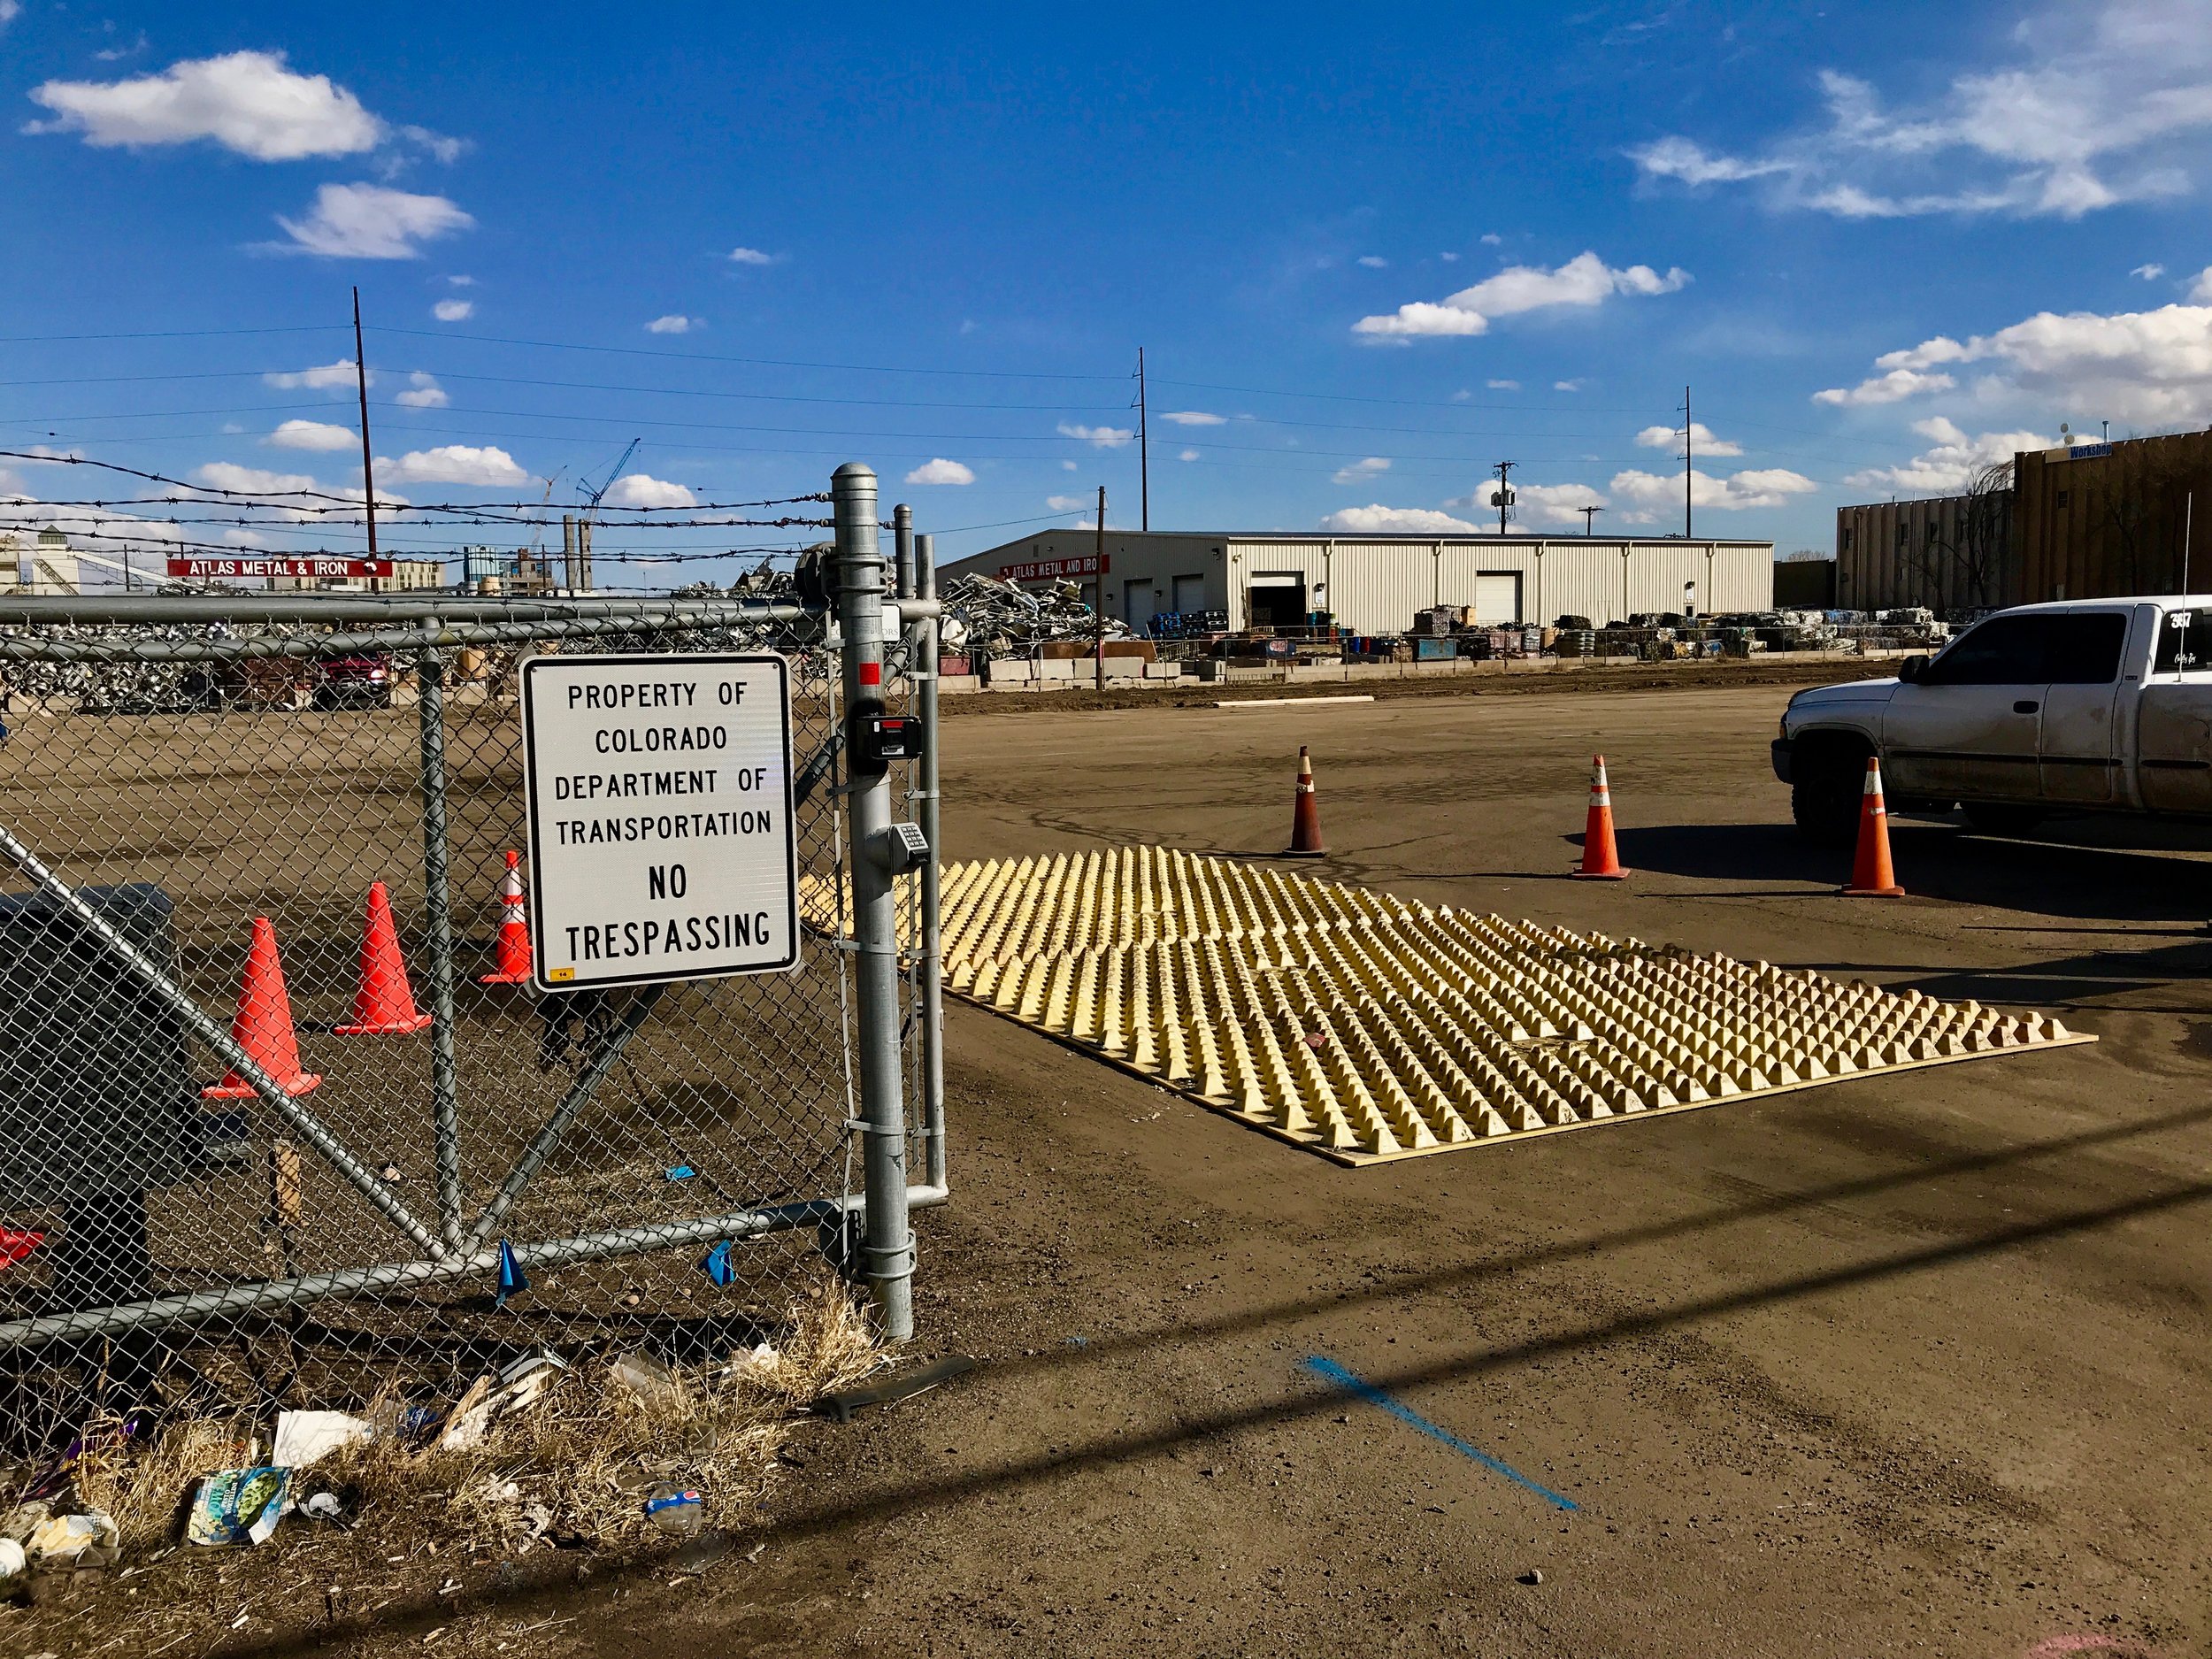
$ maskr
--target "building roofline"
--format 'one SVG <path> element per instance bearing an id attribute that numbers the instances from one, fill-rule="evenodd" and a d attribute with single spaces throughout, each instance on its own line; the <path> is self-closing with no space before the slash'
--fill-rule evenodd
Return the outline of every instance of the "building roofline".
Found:
<path id="1" fill-rule="evenodd" d="M 1479 531 L 1434 534 L 1340 532 L 1259 532 L 1210 530 L 1127 530 L 1109 526 L 1106 534 L 1126 538 L 1173 537 L 1252 543 L 1349 542 L 1425 546 L 1440 543 L 1492 545 L 1574 544 L 1586 542 L 1600 546 L 1684 546 L 1773 547 L 1773 539 L 1664 536 L 1647 537 L 1598 536 L 1566 532 L 1555 535 L 1525 534 L 1501 535 Z M 1033 532 L 998 547 L 1010 547 L 1043 536 L 1063 534 L 1094 539 L 1099 534 L 1094 526 L 1074 526 L 1064 529 Z"/>

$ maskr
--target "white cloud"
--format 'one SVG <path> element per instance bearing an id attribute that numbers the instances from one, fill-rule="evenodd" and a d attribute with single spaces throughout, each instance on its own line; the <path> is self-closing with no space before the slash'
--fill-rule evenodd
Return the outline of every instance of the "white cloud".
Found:
<path id="1" fill-rule="evenodd" d="M 1943 335 L 1878 357 L 1874 367 L 1889 373 L 1855 388 L 1816 394 L 1817 401 L 1842 404 L 1890 402 L 1914 390 L 1948 390 L 1950 376 L 1924 373 L 1936 365 L 1989 365 L 1973 388 L 1978 402 L 2070 411 L 2142 426 L 2195 426 L 2212 420 L 2212 304 L 2170 304 L 2154 310 L 2109 314 L 2042 312 L 2005 328 L 1962 342 Z"/>
<path id="2" fill-rule="evenodd" d="M 1063 471 L 1072 472 L 1079 470 L 1076 463 L 1071 460 L 1063 460 L 1060 464 Z"/>
<path id="3" fill-rule="evenodd" d="M 1576 483 L 1547 486 L 1517 480 L 1513 485 L 1516 499 L 1512 511 L 1512 523 L 1581 526 L 1583 505 L 1607 507 L 1608 498 L 1590 486 Z M 1469 495 L 1446 501 L 1443 506 L 1484 515 L 1477 528 L 1494 534 L 1496 509 L 1488 499 L 1496 486 L 1495 480 L 1488 480 L 1477 486 Z"/>
<path id="4" fill-rule="evenodd" d="M 325 257 L 391 259 L 420 257 L 418 243 L 474 227 L 475 219 L 444 196 L 412 194 L 371 183 L 326 184 L 319 188 L 311 211 L 301 221 L 278 215 L 278 222 L 293 239 L 285 250 Z"/>
<path id="5" fill-rule="evenodd" d="M 1225 424 L 1225 418 L 1217 414 L 1202 411 L 1165 411 L 1160 418 L 1173 424 L 1187 426 L 1210 426 Z"/>
<path id="6" fill-rule="evenodd" d="M 1505 379 L 1490 379 L 1486 383 L 1487 389 L 1515 391 L 1521 389 L 1521 383 L 1516 380 Z M 1455 400 L 1464 400 L 1466 394 L 1455 394 Z"/>
<path id="7" fill-rule="evenodd" d="M 1461 256 L 1455 251 L 1443 251 L 1438 256 L 1440 261 L 1447 264 L 1456 263 Z"/>
<path id="8" fill-rule="evenodd" d="M 2212 266 L 2208 266 L 2196 277 L 2187 296 L 2189 302 L 2194 304 L 2204 304 L 2212 303 Z"/>
<path id="9" fill-rule="evenodd" d="M 335 362 L 296 372 L 265 373 L 264 382 L 279 389 L 326 389 L 338 388 L 353 388 L 357 380 L 357 365 L 352 359 L 341 359 Z M 367 377 L 369 385 L 376 384 L 376 375 L 372 371 Z"/>
<path id="10" fill-rule="evenodd" d="M 1586 382 L 1583 379 L 1556 380 L 1553 384 L 1553 390 L 1567 393 L 1577 393 L 1582 389 Z"/>
<path id="11" fill-rule="evenodd" d="M 441 164 L 450 165 L 471 147 L 469 141 L 440 134 L 419 126 L 407 125 L 398 129 L 402 137 L 426 152 Z"/>
<path id="12" fill-rule="evenodd" d="M 1433 509 L 1398 508 L 1377 504 L 1343 509 L 1326 515 L 1317 527 L 1325 532 L 1344 534 L 1440 534 L 1479 532 L 1481 526 Z"/>
<path id="13" fill-rule="evenodd" d="M 2131 269 L 2128 274 L 2147 280 L 2154 280 L 2164 274 L 2166 267 L 2162 264 L 2154 263 L 2148 263 Z"/>
<path id="14" fill-rule="evenodd" d="M 644 326 L 647 332 L 657 334 L 684 334 L 704 326 L 703 319 L 680 314 L 668 314 L 657 318 Z"/>
<path id="15" fill-rule="evenodd" d="M 4 28 L 21 13 L 21 0 L 0 0 L 0 28 Z"/>
<path id="16" fill-rule="evenodd" d="M 1717 457 L 1734 457 L 1742 455 L 1741 445 L 1732 441 L 1719 440 L 1704 424 L 1693 421 L 1691 430 L 1694 451 L 1697 455 Z M 1682 436 L 1681 429 L 1653 425 L 1640 431 L 1633 440 L 1639 446 L 1664 449 L 1679 445 Z"/>
<path id="17" fill-rule="evenodd" d="M 932 486 L 938 485 L 964 486 L 974 482 L 976 475 L 971 468 L 961 463 L 942 457 L 936 457 L 913 469 L 905 475 L 905 482 L 914 485 Z"/>
<path id="18" fill-rule="evenodd" d="M 448 274 L 444 280 L 451 286 L 457 288 L 470 288 L 477 285 L 477 279 L 469 274 Z"/>
<path id="19" fill-rule="evenodd" d="M 448 406 L 449 400 L 448 395 L 431 374 L 418 371 L 410 375 L 410 388 L 398 394 L 394 401 L 401 406 L 413 408 L 439 408 Z"/>
<path id="20" fill-rule="evenodd" d="M 1133 430 L 1102 426 L 1094 426 L 1062 422 L 1056 427 L 1061 435 L 1079 440 L 1102 449 L 1118 449 L 1131 442 L 1134 435 Z"/>
<path id="21" fill-rule="evenodd" d="M 437 302 L 432 309 L 435 319 L 444 322 L 456 322 L 468 320 L 473 314 L 475 307 L 472 302 L 460 299 L 447 299 Z"/>
<path id="22" fill-rule="evenodd" d="M 1356 261 L 1360 266 L 1374 269 L 1386 269 L 1390 261 L 1381 257 L 1370 255 L 1361 257 Z"/>
<path id="23" fill-rule="evenodd" d="M 1333 475 L 1333 482 L 1340 485 L 1362 483 L 1388 471 L 1392 464 L 1387 457 L 1368 457 L 1344 466 Z"/>
<path id="24" fill-rule="evenodd" d="M 1759 180 L 1770 204 L 1860 219 L 1993 212 L 2075 218 L 2121 203 L 2177 195 L 2190 187 L 2179 161 L 2193 158 L 2212 120 L 2212 40 L 2200 0 L 2084 0 L 2045 7 L 2008 29 L 1990 32 L 2002 57 L 1957 73 L 1939 94 L 1912 106 L 1893 110 L 1868 81 L 1830 70 L 1818 75 L 1825 117 L 1818 125 L 1779 139 L 1755 157 L 1714 154 L 1687 137 L 1673 134 L 1630 152 L 1646 178 L 1672 180 L 1693 188 Z"/>
<path id="25" fill-rule="evenodd" d="M 1394 313 L 1363 318 L 1355 326 L 1355 334 L 1371 340 L 1402 340 L 1415 336 L 1463 336 L 1486 333 L 1492 319 L 1556 306 L 1592 307 L 1616 295 L 1654 296 L 1678 290 L 1691 279 L 1677 266 L 1663 275 L 1643 264 L 1617 269 L 1608 265 L 1593 251 L 1586 251 L 1557 267 L 1511 266 L 1438 303 L 1416 302 L 1402 305 Z"/>
<path id="26" fill-rule="evenodd" d="M 426 482 L 487 486 L 522 485 L 530 478 L 505 450 L 491 446 L 448 445 L 404 454 L 395 462 L 380 457 L 377 464 L 380 476 L 396 482 Z"/>
<path id="27" fill-rule="evenodd" d="M 1733 182 L 1786 172 L 1789 164 L 1778 161 L 1754 162 L 1737 157 L 1713 155 L 1688 138 L 1671 136 L 1627 152 L 1647 175 L 1677 180 L 1694 186 L 1719 182 Z"/>
<path id="28" fill-rule="evenodd" d="M 1502 244 L 1503 237 L 1496 233 L 1489 233 L 1482 235 L 1479 240 L 1483 245 L 1493 246 L 1499 246 Z"/>
<path id="29" fill-rule="evenodd" d="M 750 247 L 740 246 L 733 250 L 727 257 L 729 262 L 741 265 L 755 266 L 765 266 L 776 263 L 777 257 Z"/>
<path id="30" fill-rule="evenodd" d="M 1179 452 L 1179 459 L 1184 462 L 1192 462 L 1199 459 L 1201 453 L 1197 449 L 1185 449 Z"/>
<path id="31" fill-rule="evenodd" d="M 264 495 L 287 495 L 318 490 L 317 481 L 311 475 L 283 473 L 224 462 L 215 462 L 198 466 L 191 476 L 198 482 L 215 489 Z"/>
<path id="32" fill-rule="evenodd" d="M 633 509 L 688 508 L 697 504 L 693 492 L 683 485 L 659 480 L 646 474 L 633 472 L 618 479 L 603 497 L 603 504 L 610 507 Z"/>
<path id="33" fill-rule="evenodd" d="M 1832 405 L 1848 407 L 1885 404 L 1923 395 L 1952 389 L 1957 384 L 1953 377 L 1940 373 L 1932 373 L 1898 366 L 1883 374 L 1867 379 L 1855 387 L 1827 388 L 1813 395 L 1814 401 Z"/>
<path id="34" fill-rule="evenodd" d="M 373 150 L 386 136 L 385 127 L 355 96 L 323 75 L 302 75 L 288 68 L 282 53 L 241 51 L 206 59 L 180 61 L 160 73 L 111 82 L 49 81 L 30 91 L 32 100 L 55 113 L 53 119 L 28 124 L 32 133 L 78 132 L 94 147 L 149 147 L 211 141 L 242 156 L 267 163 L 348 155 Z"/>
<path id="35" fill-rule="evenodd" d="M 1082 511 L 1091 504 L 1079 497 L 1063 495 L 1055 495 L 1048 497 L 1046 503 L 1054 512 L 1064 513 Z"/>
<path id="36" fill-rule="evenodd" d="M 2056 441 L 2032 431 L 1985 432 L 1971 437 L 1947 418 L 1938 416 L 1913 423 L 1913 429 L 1934 445 L 1899 467 L 1866 469 L 1850 475 L 1844 480 L 1850 485 L 1908 495 L 1945 495 L 1961 492 L 1988 465 L 2010 461 L 2016 453 L 2055 447 Z"/>
<path id="37" fill-rule="evenodd" d="M 365 493 L 356 485 L 322 487 L 311 475 L 279 472 L 224 462 L 205 464 L 194 471 L 191 477 L 208 488 L 256 495 L 281 497 L 304 495 L 361 502 Z M 312 499 L 296 505 L 276 504 L 255 508 L 275 519 L 310 523 L 320 523 L 325 515 L 318 510 L 332 505 L 331 500 Z M 388 488 L 380 479 L 377 495 L 379 506 L 405 506 L 408 499 Z M 390 462 L 379 461 L 380 468 L 390 466 Z"/>
<path id="38" fill-rule="evenodd" d="M 1728 511 L 1781 506 L 1793 495 L 1817 492 L 1819 485 L 1787 469 L 1748 469 L 1726 477 L 1717 477 L 1693 470 L 1691 476 L 1691 495 L 1694 507 Z M 1633 469 L 1617 472 L 1609 484 L 1613 495 L 1648 512 L 1679 508 L 1684 495 L 1681 474 L 1657 475 Z"/>
<path id="39" fill-rule="evenodd" d="M 268 539 L 260 533 L 242 528 L 231 528 L 223 531 L 220 539 L 226 544 L 249 549 L 261 549 L 268 546 Z"/>
<path id="40" fill-rule="evenodd" d="M 284 420 L 271 434 L 265 442 L 275 447 L 312 451 L 336 451 L 349 449 L 358 442 L 357 433 L 344 426 L 296 419 Z"/>
<path id="41" fill-rule="evenodd" d="M 1586 506 L 1606 507 L 1609 499 L 1592 487 L 1581 484 L 1544 485 L 1524 482 L 1515 485 L 1516 509 L 1525 520 L 1549 526 L 1581 526 L 1586 522 L 1580 509 Z"/>

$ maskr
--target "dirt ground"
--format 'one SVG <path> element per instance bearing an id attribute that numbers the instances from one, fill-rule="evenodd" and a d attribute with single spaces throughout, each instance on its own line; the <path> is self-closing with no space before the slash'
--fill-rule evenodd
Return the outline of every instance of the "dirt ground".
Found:
<path id="1" fill-rule="evenodd" d="M 2212 1377 L 2205 1360 L 2212 1059 L 2212 833 L 2089 826 L 2021 843 L 1901 819 L 1894 840 L 1905 901 L 1837 898 L 1845 857 L 1799 845 L 1766 758 L 1785 691 L 1733 684 L 1708 688 L 1395 698 L 1371 704 L 992 714 L 946 725 L 947 851 L 956 858 L 1138 841 L 1252 853 L 1283 844 L 1296 745 L 1313 746 L 1331 875 L 1418 897 L 2058 1014 L 2100 1044 L 1841 1083 L 1792 1095 L 1353 1171 L 1271 1141 L 973 1008 L 949 1015 L 954 1204 L 920 1217 L 919 1356 L 972 1353 L 981 1369 L 901 1406 L 801 1431 L 780 1507 L 706 1571 L 456 1569 L 456 1592 L 326 1630 L 318 1651 L 526 1654 L 1806 1655 L 2173 1656 L 2212 1652 Z M 1569 882 L 1594 749 L 1609 756 L 1629 882 Z M 1437 1438 L 1312 1371 L 1328 1358 L 1461 1442 Z M 300 1651 L 250 1628 L 177 1651 Z M 1576 1505 L 1563 1509 L 1467 1448 Z"/>

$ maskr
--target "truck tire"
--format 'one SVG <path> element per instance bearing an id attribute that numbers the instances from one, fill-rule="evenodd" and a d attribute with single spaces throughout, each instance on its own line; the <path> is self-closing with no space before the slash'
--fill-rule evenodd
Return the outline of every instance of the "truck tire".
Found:
<path id="1" fill-rule="evenodd" d="M 1865 746 L 1841 741 L 1800 746 L 1792 763 L 1792 807 L 1793 822 L 1801 838 L 1821 847 L 1849 847 L 1855 842 L 1868 751 Z"/>
<path id="2" fill-rule="evenodd" d="M 1962 812 L 1969 826 L 1974 833 L 1994 837 L 2010 837 L 2026 834 L 2044 820 L 2047 814 L 2042 808 L 2025 805 L 1970 803 L 1963 805 Z"/>

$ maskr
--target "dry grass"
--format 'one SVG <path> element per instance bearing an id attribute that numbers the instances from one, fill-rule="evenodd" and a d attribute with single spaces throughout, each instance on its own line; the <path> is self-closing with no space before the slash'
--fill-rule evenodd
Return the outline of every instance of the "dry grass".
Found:
<path id="1" fill-rule="evenodd" d="M 873 1369 L 879 1355 L 860 1309 L 842 1286 L 826 1282 L 792 1307 L 779 1361 L 766 1375 L 726 1366 L 685 1371 L 649 1397 L 638 1394 L 599 1363 L 580 1364 L 563 1374 L 532 1407 L 494 1423 L 481 1444 L 463 1449 L 411 1448 L 397 1431 L 403 1403 L 396 1393 L 379 1398 L 365 1414 L 380 1431 L 374 1439 L 335 1454 L 313 1466 L 306 1484 L 342 1489 L 380 1538 L 409 1532 L 488 1549 L 543 1535 L 605 1546 L 649 1538 L 644 1499 L 661 1484 L 699 1489 L 709 1526 L 737 1525 L 764 1496 L 793 1415 L 820 1394 L 848 1386 Z"/>
<path id="2" fill-rule="evenodd" d="M 86 1508 L 106 1512 L 117 1524 L 123 1549 L 128 1554 L 156 1548 L 166 1540 L 181 1498 L 198 1478 L 212 1471 L 237 1466 L 251 1455 L 252 1426 L 242 1417 L 188 1419 L 166 1427 L 143 1449 L 134 1451 L 125 1438 L 121 1418 L 103 1419 L 88 1425 L 82 1436 L 87 1447 L 71 1466 L 78 1499 Z"/>

